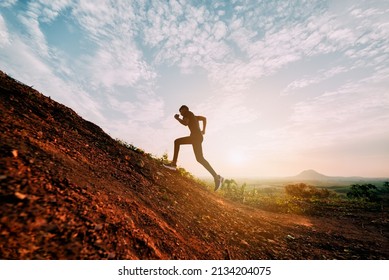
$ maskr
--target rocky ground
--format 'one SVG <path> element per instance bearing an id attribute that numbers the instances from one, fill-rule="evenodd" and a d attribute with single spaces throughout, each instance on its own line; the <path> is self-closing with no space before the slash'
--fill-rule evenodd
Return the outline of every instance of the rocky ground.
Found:
<path id="1" fill-rule="evenodd" d="M 389 259 L 388 211 L 344 214 L 318 217 L 274 213 L 252 208 L 226 200 L 197 181 L 161 167 L 161 162 L 132 147 L 127 147 L 114 140 L 96 125 L 83 119 L 70 109 L 0 72 L 0 96 L 1 130 L 0 193 L 0 259 Z"/>

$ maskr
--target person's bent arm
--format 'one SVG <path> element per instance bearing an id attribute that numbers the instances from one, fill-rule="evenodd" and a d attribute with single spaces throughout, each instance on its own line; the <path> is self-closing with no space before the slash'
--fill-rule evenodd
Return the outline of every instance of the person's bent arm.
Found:
<path id="1" fill-rule="evenodd" d="M 197 116 L 197 120 L 200 121 L 204 122 L 203 123 L 202 135 L 203 134 L 205 134 L 207 122 L 206 117 L 202 116 Z"/>
<path id="2" fill-rule="evenodd" d="M 189 120 L 186 118 L 181 119 L 179 116 L 179 114 L 177 114 L 173 117 L 183 125 L 186 126 L 189 124 Z"/>

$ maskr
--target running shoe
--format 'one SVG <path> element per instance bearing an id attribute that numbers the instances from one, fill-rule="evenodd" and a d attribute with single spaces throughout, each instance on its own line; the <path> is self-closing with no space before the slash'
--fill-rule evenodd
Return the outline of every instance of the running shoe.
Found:
<path id="1" fill-rule="evenodd" d="M 215 179 L 215 187 L 214 191 L 216 191 L 222 186 L 224 179 L 224 178 L 219 175 L 217 175 Z"/>
<path id="2" fill-rule="evenodd" d="M 178 169 L 177 168 L 176 164 L 170 163 L 168 164 L 164 164 L 162 165 L 166 168 L 174 171 Z"/>

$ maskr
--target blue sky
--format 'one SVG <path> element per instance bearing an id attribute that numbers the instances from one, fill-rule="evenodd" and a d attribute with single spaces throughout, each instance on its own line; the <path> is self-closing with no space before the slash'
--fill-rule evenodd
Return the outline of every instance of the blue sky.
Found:
<path id="1" fill-rule="evenodd" d="M 313 169 L 328 175 L 389 177 L 389 1 L 383 1 L 188 1 L 128 1 L 56 0 L 25 1 L 5 0 L 0 3 L 0 69 L 58 101 L 72 108 L 83 117 L 97 124 L 114 138 L 120 138 L 157 156 L 167 152 L 171 158 L 174 139 L 188 134 L 188 130 L 172 118 L 182 104 L 186 104 L 195 114 L 207 116 L 208 124 L 203 146 L 205 156 L 217 171 L 226 177 L 269 176 L 283 176 L 294 175 L 305 169 Z M 196 162 L 191 147 L 182 147 L 178 164 L 200 177 L 209 174 Z"/>

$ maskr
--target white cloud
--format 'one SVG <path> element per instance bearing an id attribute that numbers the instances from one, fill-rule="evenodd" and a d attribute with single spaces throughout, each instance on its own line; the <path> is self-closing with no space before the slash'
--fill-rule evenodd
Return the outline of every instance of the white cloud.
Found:
<path id="1" fill-rule="evenodd" d="M 320 69 L 315 75 L 310 77 L 309 76 L 298 80 L 296 80 L 289 84 L 281 93 L 282 95 L 286 95 L 297 90 L 313 85 L 317 84 L 343 73 L 350 71 L 353 68 L 347 68 L 343 66 L 336 66 L 328 70 L 326 69 Z"/>
<path id="2" fill-rule="evenodd" d="M 9 45 L 11 42 L 9 36 L 7 27 L 5 22 L 4 19 L 0 13 L 0 47 L 2 46 Z"/>
<path id="3" fill-rule="evenodd" d="M 195 7 L 188 5 L 183 6 L 175 2 L 170 3 L 158 2 L 153 2 L 150 7 L 142 16 L 141 24 L 145 42 L 157 50 L 156 55 L 156 63 L 179 64 L 184 73 L 189 73 L 198 66 L 207 70 L 211 81 L 225 90 L 240 91 L 248 89 L 256 79 L 269 75 L 291 63 L 299 60 L 303 57 L 318 55 L 339 51 L 353 43 L 356 38 L 352 30 L 338 22 L 336 17 L 327 12 L 322 13 L 323 9 L 319 2 L 305 3 L 302 8 L 297 8 L 290 4 L 262 4 L 258 5 L 250 4 L 240 8 L 238 13 L 232 17 L 221 20 L 217 12 L 203 6 Z M 273 25 L 269 30 L 269 24 L 280 19 L 284 25 Z M 278 14 L 267 15 L 264 13 L 273 11 L 276 7 Z M 254 24 L 260 25 L 259 30 Z M 147 10 L 143 5 L 142 9 Z"/>
<path id="4" fill-rule="evenodd" d="M 216 22 L 213 28 L 212 34 L 214 34 L 215 38 L 217 41 L 220 40 L 226 36 L 227 32 L 227 28 L 224 22 L 220 21 L 219 21 L 217 22 Z"/>
<path id="5" fill-rule="evenodd" d="M 39 17 L 40 17 L 40 21 L 45 22 L 50 22 L 54 20 L 59 14 L 64 9 L 69 7 L 74 4 L 73 0 L 40 0 L 36 3 L 41 7 Z"/>
<path id="6" fill-rule="evenodd" d="M 389 61 L 389 35 L 387 26 L 389 26 L 389 17 L 376 17 L 386 13 L 375 9 L 370 9 L 350 8 L 347 15 L 335 17 L 330 15 L 327 25 L 323 20 L 319 20 L 319 24 L 312 24 L 313 30 L 320 30 L 325 36 L 317 36 L 315 41 L 320 42 L 321 46 L 325 42 L 332 42 L 333 50 L 342 55 L 337 61 L 338 65 L 329 70 L 319 69 L 315 75 L 303 78 L 292 82 L 283 90 L 282 94 L 286 94 L 314 84 L 317 84 L 335 76 L 357 69 L 368 69 L 369 72 L 375 72 L 382 68 L 386 68 Z M 319 47 L 318 50 L 323 51 L 329 47 Z"/>
<path id="7" fill-rule="evenodd" d="M 303 142 L 310 146 L 334 145 L 349 141 L 358 141 L 358 139 L 382 134 L 389 125 L 389 114 L 387 110 L 389 107 L 389 91 L 379 86 L 379 83 L 386 82 L 389 80 L 382 75 L 382 79 L 376 80 L 377 76 L 371 77 L 364 79 L 359 82 L 351 82 L 332 92 L 327 92 L 321 96 L 297 103 L 293 114 L 290 120 L 292 129 L 299 132 L 297 139 L 305 139 Z M 389 71 L 385 71 L 387 75 Z"/>
<path id="8" fill-rule="evenodd" d="M 139 81 L 144 80 L 148 81 L 153 79 L 157 76 L 152 69 L 141 59 L 141 54 L 134 46 L 128 45 L 124 48 L 123 42 L 114 40 L 110 42 L 111 43 L 100 47 L 93 56 L 88 57 L 85 62 L 85 66 L 87 70 L 87 75 L 89 75 L 90 83 L 96 87 L 100 86 L 104 89 L 111 89 L 116 86 L 135 86 Z"/>
<path id="9" fill-rule="evenodd" d="M 119 112 L 125 115 L 127 120 L 130 120 L 134 122 L 138 122 L 144 125 L 148 125 L 153 123 L 160 122 L 164 116 L 164 112 L 163 110 L 164 106 L 164 102 L 161 98 L 154 95 L 149 95 L 145 94 L 143 95 L 139 95 L 137 100 L 133 101 L 120 101 L 112 95 L 108 98 L 109 103 L 115 111 Z"/>
<path id="10" fill-rule="evenodd" d="M 240 93 L 222 92 L 218 92 L 197 105 L 193 108 L 195 113 L 200 115 L 204 115 L 211 120 L 213 126 L 211 134 L 216 135 L 231 128 L 235 129 L 241 125 L 251 123 L 257 119 L 261 113 L 248 107 L 244 95 Z"/>
<path id="11" fill-rule="evenodd" d="M 73 14 L 75 18 L 86 32 L 92 41 L 96 43 L 97 49 L 95 53 L 89 54 L 85 60 L 87 77 L 94 86 L 100 86 L 106 89 L 118 86 L 134 86 L 141 81 L 151 81 L 157 77 L 152 67 L 145 62 L 143 58 L 143 54 L 139 49 L 135 42 L 136 26 L 136 16 L 131 5 L 124 1 L 116 1 L 112 3 L 109 1 L 100 1 L 98 5 L 93 1 L 81 1 L 78 5 L 73 7 Z"/>
<path id="12" fill-rule="evenodd" d="M 208 70 L 212 69 L 212 65 L 226 58 L 230 52 L 230 48 L 223 40 L 227 33 L 227 25 L 223 22 L 216 19 L 218 18 L 203 6 L 197 8 L 186 5 L 184 9 L 178 9 L 171 11 L 168 3 L 160 2 L 153 2 L 154 9 L 149 10 L 147 16 L 147 20 L 144 26 L 144 38 L 146 43 L 153 47 L 158 47 L 158 51 L 156 55 L 156 63 L 178 64 L 184 72 L 189 72 L 196 67 L 201 67 Z"/>
<path id="13" fill-rule="evenodd" d="M 16 0 L 3 0 L 0 4 L 1 7 L 3 7 L 7 8 L 12 6 L 18 1 Z"/>
<path id="14" fill-rule="evenodd" d="M 44 57 L 49 57 L 49 48 L 45 36 L 41 30 L 39 24 L 39 18 L 42 10 L 42 6 L 37 2 L 29 2 L 27 5 L 27 11 L 22 13 L 18 15 L 19 20 L 25 27 L 28 32 L 28 37 L 26 38 L 30 43 L 30 44 L 38 54 Z"/>

